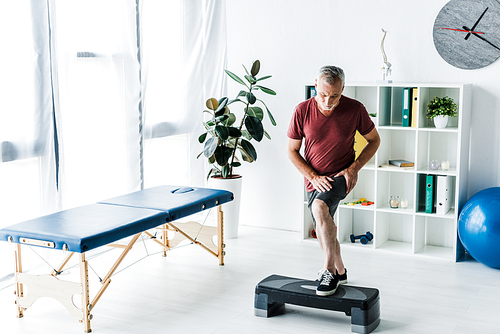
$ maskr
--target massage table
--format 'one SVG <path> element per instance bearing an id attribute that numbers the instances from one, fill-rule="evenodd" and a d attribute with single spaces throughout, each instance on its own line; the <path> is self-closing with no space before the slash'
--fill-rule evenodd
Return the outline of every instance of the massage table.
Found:
<path id="1" fill-rule="evenodd" d="M 23 312 L 40 297 L 51 297 L 61 302 L 75 319 L 83 324 L 85 333 L 91 332 L 90 321 L 92 317 L 91 312 L 111 282 L 111 277 L 138 239 L 143 233 L 161 247 L 163 255 L 182 241 L 188 239 L 191 243 L 199 245 L 219 259 L 219 265 L 224 265 L 223 216 L 221 205 L 233 200 L 233 194 L 228 191 L 204 188 L 165 186 L 159 186 L 113 198 L 96 203 L 62 211 L 16 224 L 0 229 L 0 240 L 15 244 L 15 285 L 17 316 L 23 318 Z M 21 245 L 26 245 L 64 251 L 66 255 L 60 266 L 49 275 L 35 275 L 23 273 L 21 255 Z M 121 249 L 121 253 L 102 280 L 100 288 L 91 301 L 89 290 L 87 252 L 103 246 L 109 246 Z M 217 226 L 203 226 L 195 222 L 178 223 L 177 220 L 214 207 L 217 207 Z M 79 254 L 78 264 L 80 271 L 80 282 L 63 281 L 58 277 L 74 254 Z M 74 294 L 81 294 L 81 307 L 74 306 L 72 299 Z M 148 231 L 155 228 L 159 229 L 160 238 Z M 169 240 L 168 231 L 175 231 L 176 238 Z M 126 238 L 129 243 L 121 244 L 115 242 Z M 217 245 L 212 241 L 215 234 L 217 238 Z"/>

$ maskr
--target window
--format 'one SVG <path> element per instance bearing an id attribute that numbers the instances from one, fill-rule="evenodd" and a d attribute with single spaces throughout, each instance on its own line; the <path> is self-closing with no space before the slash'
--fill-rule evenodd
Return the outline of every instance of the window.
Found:
<path id="1" fill-rule="evenodd" d="M 56 0 L 56 50 L 58 63 L 59 97 L 61 108 L 59 137 L 60 139 L 62 188 L 64 208 L 91 203 L 139 189 L 141 181 L 140 168 L 140 142 L 141 142 L 139 105 L 141 101 L 140 90 L 137 34 L 136 1 L 102 0 L 77 1 Z"/>
<path id="2" fill-rule="evenodd" d="M 96 0 L 74 1 L 61 0 L 37 1 L 11 1 L 7 9 L 0 11 L 0 42 L 9 52 L 0 52 L 0 157 L 0 228 L 9 225 L 58 210 L 86 204 L 158 184 L 193 185 L 193 174 L 199 180 L 204 180 L 203 161 L 194 159 L 203 147 L 195 141 L 202 128 L 202 108 L 207 97 L 221 96 L 224 84 L 222 67 L 225 63 L 225 3 L 217 0 L 190 1 L 176 0 Z M 0 255 L 0 279 L 11 272 L 9 261 Z M 8 244 L 0 241 L 0 252 L 8 251 Z"/>
<path id="3" fill-rule="evenodd" d="M 184 81 L 185 77 L 182 42 L 183 38 L 181 0 L 165 1 L 157 0 L 144 2 L 142 14 L 142 44 L 146 77 L 145 98 L 145 118 L 146 138 L 144 152 L 144 175 L 145 187 L 149 187 L 164 184 L 182 185 L 190 183 L 189 172 L 189 161 L 193 158 L 189 146 L 189 124 L 191 120 L 186 118 L 186 110 L 183 103 L 185 90 Z"/>
<path id="4" fill-rule="evenodd" d="M 0 210 L 1 214 L 0 227 L 8 225 L 40 215 L 42 211 L 42 188 L 41 179 L 48 177 L 43 173 L 47 170 L 42 168 L 42 163 L 40 155 L 48 153 L 43 149 L 36 149 L 35 141 L 37 136 L 42 136 L 46 126 L 40 122 L 44 117 L 44 111 L 39 109 L 39 91 L 36 87 L 38 83 L 36 75 L 38 65 L 34 45 L 33 28 L 29 2 L 22 1 L 9 4 L 9 10 L 0 10 L 0 43 L 12 52 L 0 52 L 0 99 L 2 103 L 0 110 Z"/>
<path id="5" fill-rule="evenodd" d="M 0 10 L 0 42 L 5 52 L 0 52 L 0 97 L 2 104 L 0 112 L 0 228 L 41 215 L 44 211 L 43 188 L 43 180 L 50 179 L 50 169 L 46 167 L 46 156 L 50 154 L 46 148 L 35 144 L 36 140 L 41 137 L 49 131 L 41 121 L 44 117 L 44 110 L 39 109 L 40 97 L 37 87 L 39 76 L 37 79 L 38 67 L 36 49 L 33 33 L 35 28 L 31 19 L 31 9 L 28 1 L 16 1 L 8 4 L 9 10 Z M 9 244 L 0 241 L 0 287 L 3 277 L 13 272 L 14 265 L 11 259 L 12 249 Z"/>

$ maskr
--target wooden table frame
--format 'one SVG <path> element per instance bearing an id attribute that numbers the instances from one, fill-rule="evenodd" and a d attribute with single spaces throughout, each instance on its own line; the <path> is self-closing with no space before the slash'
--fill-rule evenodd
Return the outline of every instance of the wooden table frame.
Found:
<path id="1" fill-rule="evenodd" d="M 90 333 L 92 316 L 91 312 L 111 282 L 111 277 L 143 232 L 163 248 L 162 255 L 166 256 L 168 250 L 172 249 L 181 241 L 187 239 L 200 246 L 219 259 L 219 265 L 224 265 L 224 261 L 223 214 L 220 204 L 217 208 L 217 227 L 206 227 L 194 222 L 182 223 L 172 222 L 161 225 L 158 229 L 162 231 L 160 240 L 156 239 L 152 234 L 146 231 L 135 234 L 127 245 L 109 244 L 107 246 L 124 249 L 113 264 L 106 275 L 101 281 L 101 287 L 91 301 L 89 292 L 88 269 L 88 264 L 85 253 L 69 252 L 57 269 L 50 274 L 44 275 L 33 275 L 23 273 L 22 267 L 21 244 L 15 243 L 15 278 L 17 318 L 24 317 L 24 311 L 34 303 L 39 297 L 51 297 L 62 303 L 74 318 L 84 325 L 84 333 Z M 74 254 L 78 254 L 79 258 L 80 282 L 73 282 L 61 280 L 57 277 L 63 270 Z M 82 294 L 80 308 L 73 304 L 72 298 L 73 294 Z M 218 240 L 216 247 L 211 241 L 210 233 L 216 233 Z M 174 239 L 168 240 L 168 231 L 175 231 L 176 235 Z M 199 229 L 193 228 L 195 224 L 199 225 Z M 36 240 L 36 245 L 40 247 L 40 242 Z M 198 232 L 197 236 L 193 236 L 193 232 Z M 202 226 L 205 231 L 200 233 Z M 29 245 L 30 241 L 24 242 Z M 25 292 L 27 286 L 28 293 Z"/>

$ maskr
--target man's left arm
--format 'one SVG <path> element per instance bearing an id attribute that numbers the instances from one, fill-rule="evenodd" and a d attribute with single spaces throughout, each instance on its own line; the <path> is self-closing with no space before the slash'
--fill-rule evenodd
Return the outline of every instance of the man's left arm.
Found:
<path id="1" fill-rule="evenodd" d="M 380 144 L 380 137 L 375 127 L 369 132 L 369 133 L 363 136 L 367 141 L 367 143 L 358 157 L 348 168 L 341 171 L 334 176 L 344 176 L 346 180 L 346 192 L 348 195 L 357 183 L 358 175 L 359 170 L 373 157 L 377 150 Z"/>

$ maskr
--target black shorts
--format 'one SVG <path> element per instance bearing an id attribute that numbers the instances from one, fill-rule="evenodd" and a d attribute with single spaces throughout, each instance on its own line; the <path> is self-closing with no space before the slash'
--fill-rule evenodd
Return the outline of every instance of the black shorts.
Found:
<path id="1" fill-rule="evenodd" d="M 311 210 L 311 207 L 314 200 L 317 199 L 321 200 L 326 203 L 330 210 L 330 213 L 333 218 L 338 206 L 340 201 L 346 197 L 346 181 L 343 175 L 339 177 L 335 177 L 331 178 L 335 181 L 331 181 L 332 189 L 328 191 L 324 192 L 320 192 L 316 189 L 311 192 L 307 192 L 308 203 L 308 207 L 310 211 L 313 220 L 314 228 L 316 228 L 314 217 Z"/>

